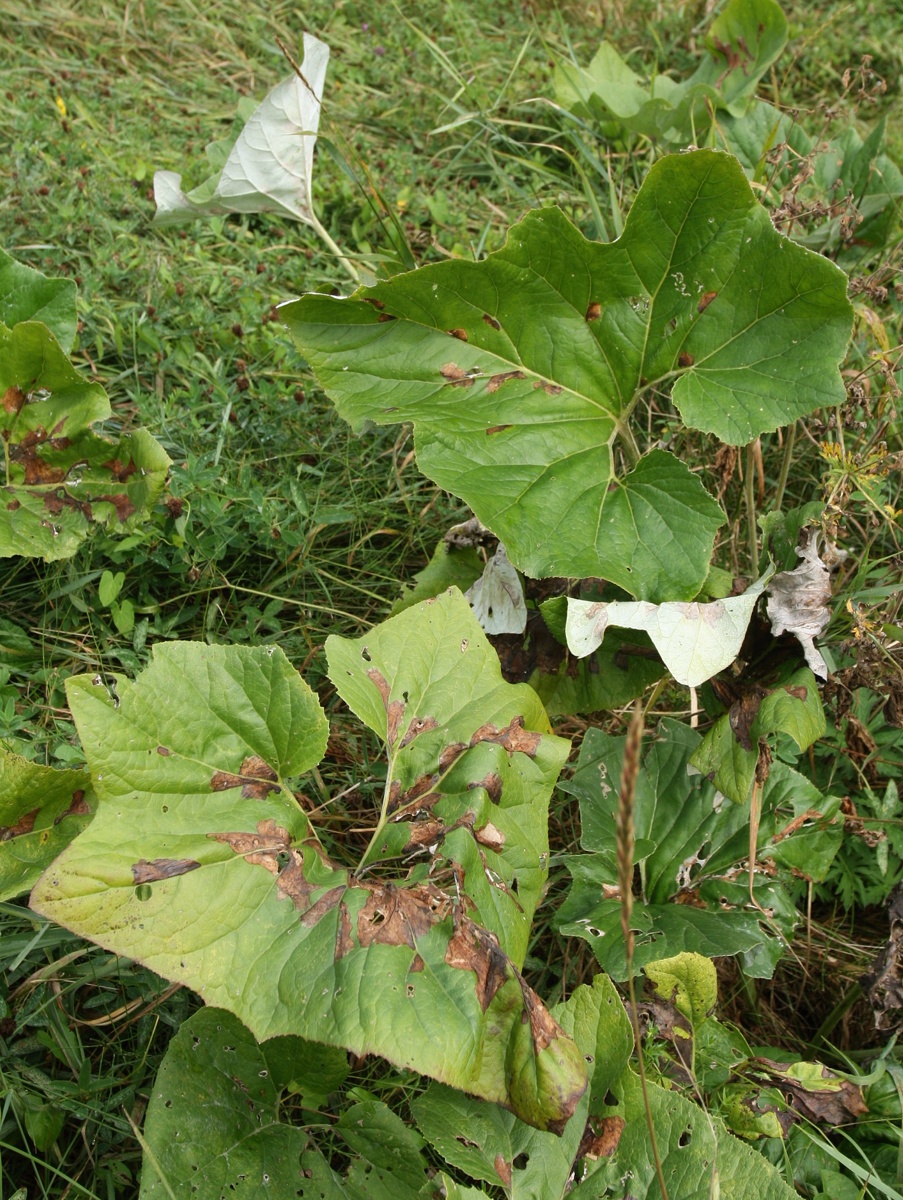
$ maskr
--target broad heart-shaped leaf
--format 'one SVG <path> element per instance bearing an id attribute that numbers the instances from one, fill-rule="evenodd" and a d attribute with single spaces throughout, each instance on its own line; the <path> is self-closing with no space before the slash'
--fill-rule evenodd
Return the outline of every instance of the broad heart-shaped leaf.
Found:
<path id="1" fill-rule="evenodd" d="M 472 905 L 471 918 L 498 937 L 502 950 L 520 967 L 526 952 L 534 913 L 546 882 L 548 855 L 548 801 L 569 749 L 566 740 L 552 736 L 545 710 L 530 687 L 504 683 L 497 658 L 460 591 L 454 589 L 404 612 L 356 640 L 329 637 L 326 646 L 330 677 L 347 704 L 386 744 L 389 766 L 386 784 L 386 822 L 365 861 L 399 857 L 430 864 L 431 875 L 453 868 Z"/>
<path id="2" fill-rule="evenodd" d="M 315 226 L 311 195 L 313 157 L 319 123 L 321 100 L 329 55 L 329 46 L 305 32 L 302 78 L 294 73 L 272 89 L 247 121 L 218 174 L 187 195 L 181 191 L 181 176 L 171 171 L 158 171 L 154 178 L 157 224 L 174 224 L 200 216 L 234 213 L 270 212 Z"/>
<path id="3" fill-rule="evenodd" d="M 749 808 L 729 803 L 703 778 L 687 769 L 701 743 L 700 735 L 682 723 L 666 719 L 645 753 L 636 788 L 634 818 L 642 894 L 633 908 L 637 965 L 686 951 L 713 956 L 752 953 L 759 945 L 774 943 L 772 955 L 755 960 L 755 973 L 769 975 L 796 917 L 780 884 L 757 882 L 757 898 L 762 907 L 777 912 L 771 924 L 749 902 L 744 875 L 739 892 L 725 892 L 725 877 L 732 877 L 749 853 Z M 626 960 L 620 925 L 620 900 L 604 898 L 606 888 L 613 889 L 617 880 L 615 818 L 625 739 L 589 730 L 573 778 L 558 786 L 579 798 L 583 848 L 590 853 L 567 859 L 575 883 L 556 917 L 562 932 L 588 940 L 603 967 L 617 979 L 625 978 Z M 814 815 L 787 831 L 794 818 L 811 809 L 832 816 L 832 807 L 818 794 L 807 793 L 802 810 L 790 802 L 794 773 L 777 762 L 763 793 L 758 845 L 764 855 L 784 844 L 784 855 L 795 839 L 809 838 L 819 822 Z"/>
<path id="4" fill-rule="evenodd" d="M 5 452 L 5 476 L 0 487 L 0 557 L 30 555 L 53 561 L 72 556 L 96 523 L 127 533 L 146 517 L 146 511 L 163 489 L 170 460 L 159 444 L 143 429 L 114 441 L 95 434 L 90 427 L 112 415 L 104 388 L 88 381 L 75 370 L 47 326 L 37 321 L 24 321 L 11 330 L 0 324 L 0 426 Z"/>
<path id="5" fill-rule="evenodd" d="M 134 683 L 115 676 L 112 694 L 98 675 L 68 681 L 69 701 L 100 801 L 95 820 L 41 877 L 30 900 L 35 910 L 114 951 L 138 959 L 165 977 L 190 985 L 209 1003 L 233 1011 L 260 1040 L 287 1033 L 374 1054 L 500 1102 L 541 1127 L 563 1128 L 585 1087 L 585 1063 L 490 934 L 467 917 L 451 871 L 426 881 L 402 877 L 382 882 L 358 879 L 326 856 L 307 817 L 290 790 L 289 780 L 317 764 L 326 744 L 327 724 L 316 698 L 278 650 L 172 643 L 155 646 L 150 665 Z M 420 658 L 428 679 L 430 631 L 417 635 L 403 652 Z M 489 727 L 474 704 L 472 732 L 490 738 Z M 544 866 L 535 861 L 524 865 L 525 889 Z M 528 752 L 511 751 L 511 758 L 524 757 L 538 771 Z M 544 756 L 559 761 L 556 741 Z M 416 753 L 403 756 L 402 767 L 416 763 Z M 510 738 L 526 733 L 512 720 Z M 473 639 L 482 636 L 471 616 Z"/>
<path id="6" fill-rule="evenodd" d="M 46 325 L 65 352 L 70 352 L 76 332 L 77 320 L 75 283 L 68 279 L 47 277 L 40 272 L 16 261 L 4 251 L 0 249 L 0 323 L 9 328 L 26 321 L 37 321 Z"/>
<path id="7" fill-rule="evenodd" d="M 653 166 L 629 213 L 622 238 L 612 244 L 589 243 L 556 208 L 533 212 L 511 230 L 505 247 L 478 263 L 452 261 L 423 268 L 340 299 L 310 295 L 281 309 L 292 334 L 341 414 L 358 429 L 367 418 L 380 424 L 413 421 L 420 466 L 436 483 L 464 499 L 505 544 L 512 562 L 529 576 L 602 576 L 642 600 L 691 600 L 704 582 L 722 512 L 686 467 L 664 451 L 652 450 L 626 476 L 617 476 L 612 446 L 644 388 L 673 382 L 672 396 L 686 423 L 739 445 L 845 395 L 838 369 L 853 319 L 842 271 L 777 234 L 734 158 L 717 152 L 701 151 L 664 158 Z"/>
<path id="8" fill-rule="evenodd" d="M 150 1154 L 144 1157 L 139 1200 L 165 1200 L 172 1195 L 192 1195 L 198 1200 L 218 1200 L 227 1193 L 249 1197 L 296 1196 L 303 1184 L 300 1159 L 308 1139 L 304 1130 L 278 1120 L 278 1089 L 271 1077 L 264 1051 L 235 1016 L 220 1009 L 204 1008 L 182 1025 L 171 1041 L 152 1088 L 144 1135 Z"/>
<path id="9" fill-rule="evenodd" d="M 658 606 L 645 602 L 592 602 L 568 599 L 567 634 L 568 646 L 572 653 L 583 659 L 599 647 L 609 625 L 647 632 L 676 682 L 692 687 L 698 686 L 729 666 L 739 654 L 754 607 L 770 576 L 771 572 L 750 586 L 742 595 L 706 603 L 667 602 Z"/>
<path id="10" fill-rule="evenodd" d="M 633 1041 L 627 1014 L 612 983 L 600 973 L 590 986 L 579 986 L 569 1000 L 552 1011 L 556 1019 L 573 1037 L 588 1063 L 589 1087 L 561 1139 L 536 1130 L 496 1106 L 467 1097 L 443 1085 L 434 1085 L 412 1102 L 411 1109 L 420 1130 L 448 1162 L 471 1177 L 499 1188 L 512 1200 L 558 1200 L 569 1192 L 589 1117 L 598 1111 L 609 1089 L 626 1067 Z"/>
<path id="11" fill-rule="evenodd" d="M 96 802 L 90 777 L 85 770 L 57 770 L 33 763 L 5 751 L 0 751 L 0 902 L 21 895 L 30 890 L 41 873 L 90 821 Z"/>

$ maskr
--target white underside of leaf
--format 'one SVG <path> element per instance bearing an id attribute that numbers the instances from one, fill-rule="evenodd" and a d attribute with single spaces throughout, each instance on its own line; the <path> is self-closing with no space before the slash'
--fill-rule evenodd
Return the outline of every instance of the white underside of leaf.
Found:
<path id="1" fill-rule="evenodd" d="M 796 551 L 803 561 L 793 572 L 781 572 L 771 580 L 766 610 L 775 637 L 787 632 L 796 636 L 803 649 L 806 662 L 815 675 L 827 680 L 828 666 L 812 639 L 821 634 L 829 623 L 831 615 L 828 605 L 831 594 L 829 569 L 819 556 L 817 538 L 811 535 L 807 546 Z"/>
<path id="2" fill-rule="evenodd" d="M 482 575 L 467 592 L 466 596 L 478 621 L 487 634 L 522 634 L 526 628 L 527 612 L 522 585 L 516 570 L 509 561 L 504 545 L 499 544 L 496 553 L 487 563 Z"/>
<path id="3" fill-rule="evenodd" d="M 687 602 L 666 602 L 658 605 L 641 601 L 591 602 L 569 599 L 566 632 L 568 647 L 576 657 L 587 657 L 601 645 L 606 630 L 610 625 L 647 632 L 675 680 L 690 687 L 698 686 L 731 664 L 738 655 L 756 602 L 770 577 L 769 573 L 753 584 L 742 595 L 709 603 Z"/>
<path id="4" fill-rule="evenodd" d="M 303 80 L 294 73 L 271 90 L 246 123 L 229 154 L 211 193 L 212 179 L 186 195 L 181 188 L 181 175 L 163 170 L 153 176 L 157 224 L 177 223 L 202 215 L 222 215 L 230 213 L 271 212 L 316 226 L 312 205 L 311 186 L 313 158 L 319 122 L 321 102 L 330 47 L 305 32 L 304 39 Z"/>

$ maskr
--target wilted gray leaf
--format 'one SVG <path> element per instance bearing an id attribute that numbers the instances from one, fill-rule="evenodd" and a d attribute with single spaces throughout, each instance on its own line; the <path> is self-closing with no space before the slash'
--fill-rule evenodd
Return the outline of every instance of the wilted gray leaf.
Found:
<path id="1" fill-rule="evenodd" d="M 504 545 L 499 544 L 496 553 L 487 563 L 482 575 L 465 594 L 479 623 L 486 633 L 494 635 L 523 633 L 526 627 L 527 613 L 522 584 L 516 570 L 509 561 Z"/>
<path id="2" fill-rule="evenodd" d="M 828 666 L 812 640 L 821 634 L 830 622 L 831 614 L 827 606 L 831 593 L 829 570 L 818 554 L 818 539 L 810 533 L 806 542 L 796 549 L 803 562 L 793 571 L 780 573 L 773 578 L 768 588 L 767 614 L 771 621 L 772 634 L 777 637 L 788 631 L 796 636 L 802 646 L 807 664 L 814 673 L 823 679 L 828 677 Z"/>

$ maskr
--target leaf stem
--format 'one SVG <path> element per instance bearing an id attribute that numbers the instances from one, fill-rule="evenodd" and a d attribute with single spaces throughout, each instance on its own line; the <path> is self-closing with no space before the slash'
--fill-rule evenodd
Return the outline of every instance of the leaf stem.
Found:
<path id="1" fill-rule="evenodd" d="M 782 505 L 790 470 L 797 429 L 797 422 L 795 421 L 787 427 L 782 462 L 774 500 L 774 510 L 779 511 Z"/>
<path id="2" fill-rule="evenodd" d="M 618 883 L 621 900 L 621 924 L 625 947 L 627 982 L 630 1003 L 629 1012 L 633 1033 L 648 1132 L 662 1200 L 669 1200 L 662 1167 L 648 1093 L 641 1032 L 639 1025 L 633 967 L 634 943 L 632 926 L 634 846 L 635 842 L 634 807 L 636 783 L 640 770 L 640 755 L 645 713 L 642 701 L 638 699 L 634 705 L 624 750 L 624 758 L 619 790 L 616 830 Z"/>
<path id="3" fill-rule="evenodd" d="M 356 285 L 361 281 L 358 271 L 352 264 L 346 253 L 337 244 L 313 212 L 309 216 L 309 221 L 314 230 L 339 261 L 342 266 Z"/>
<path id="4" fill-rule="evenodd" d="M 746 448 L 744 487 L 748 529 L 748 540 L 753 578 L 758 574 L 759 553 L 756 520 L 755 487 L 754 483 L 755 475 L 755 449 L 757 440 L 753 439 Z"/>
<path id="5" fill-rule="evenodd" d="M 641 457 L 641 452 L 635 438 L 632 430 L 630 426 L 625 420 L 618 424 L 618 434 L 621 440 L 622 448 L 631 465 L 634 466 L 638 463 Z"/>

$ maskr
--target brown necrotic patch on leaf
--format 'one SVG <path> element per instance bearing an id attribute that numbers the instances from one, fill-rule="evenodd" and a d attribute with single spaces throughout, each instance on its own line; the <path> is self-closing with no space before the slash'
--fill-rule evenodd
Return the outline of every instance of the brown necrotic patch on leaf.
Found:
<path id="1" fill-rule="evenodd" d="M 512 1180 L 512 1164 L 505 1159 L 503 1155 L 500 1153 L 495 1156 L 493 1166 L 495 1171 L 504 1186 L 509 1187 Z"/>
<path id="2" fill-rule="evenodd" d="M 450 336 L 464 342 L 468 342 L 468 335 L 465 329 L 461 328 L 454 328 L 447 331 Z"/>
<path id="3" fill-rule="evenodd" d="M 258 756 L 247 756 L 243 762 L 239 773 L 220 771 L 214 772 L 210 782 L 211 789 L 216 792 L 241 786 L 243 798 L 263 799 L 270 793 L 279 789 L 277 773 L 267 762 Z"/>
<path id="4" fill-rule="evenodd" d="M 6 390 L 0 402 L 5 410 L 12 415 L 18 415 L 26 400 L 26 393 L 14 385 Z"/>
<path id="5" fill-rule="evenodd" d="M 504 425 L 491 426 L 486 429 L 486 435 L 489 436 L 500 433 L 512 428 L 512 424 L 502 424 Z"/>
<path id="6" fill-rule="evenodd" d="M 522 380 L 526 379 L 526 375 L 523 371 L 517 370 L 512 370 L 491 375 L 486 387 L 486 391 L 490 393 L 496 392 L 505 383 L 512 380 Z"/>
<path id="7" fill-rule="evenodd" d="M 118 458 L 114 458 L 101 465 L 110 473 L 117 482 L 126 482 L 137 470 L 136 462 L 132 461 L 124 465 Z"/>
<path id="8" fill-rule="evenodd" d="M 460 383 L 464 382 L 468 383 L 472 381 L 465 370 L 452 362 L 443 365 L 440 369 L 440 373 L 447 381 Z"/>
<path id="9" fill-rule="evenodd" d="M 477 729 L 470 741 L 471 747 L 483 742 L 490 742 L 500 745 L 510 753 L 520 752 L 534 758 L 542 740 L 542 734 L 524 729 L 524 716 L 515 716 L 507 726 L 501 729 L 491 723 L 487 723 Z"/>
<path id="10" fill-rule="evenodd" d="M 561 386 L 546 380 L 539 380 L 534 383 L 534 389 L 541 388 L 547 395 L 554 396 L 558 395 L 564 390 Z"/>
<path id="11" fill-rule="evenodd" d="M 114 507 L 118 519 L 121 523 L 124 522 L 136 512 L 135 506 L 126 494 L 105 494 L 94 497 L 95 501 L 101 501 L 109 503 Z"/>
<path id="12" fill-rule="evenodd" d="M 494 935 L 464 917 L 456 919 L 445 955 L 446 964 L 455 968 L 472 970 L 476 977 L 476 994 L 482 1010 L 486 1011 L 499 989 L 509 980 L 514 969 L 502 951 Z M 527 1007 L 527 998 L 525 994 L 524 1001 Z"/>
<path id="13" fill-rule="evenodd" d="M 433 730 L 438 728 L 438 722 L 431 716 L 426 717 L 415 717 L 411 722 L 401 740 L 399 744 L 399 748 L 403 748 L 409 744 L 420 734 L 427 731 Z"/>
<path id="14" fill-rule="evenodd" d="M 213 840 L 229 845 L 235 854 L 244 858 L 250 863 L 263 866 L 274 875 L 279 875 L 281 869 L 278 856 L 288 851 L 291 841 L 288 831 L 271 818 L 258 822 L 256 834 L 243 831 L 210 833 L 206 835 Z"/>
<path id="15" fill-rule="evenodd" d="M 21 506 L 21 502 L 14 499 L 9 501 L 6 506 L 8 511 L 17 511 Z"/>
<path id="16" fill-rule="evenodd" d="M 413 854 L 429 848 L 437 844 L 448 830 L 446 825 L 441 821 L 436 819 L 424 819 L 411 822 L 409 840 L 404 849 L 403 854 Z"/>
<path id="17" fill-rule="evenodd" d="M 577 1151 L 576 1159 L 587 1158 L 593 1161 L 603 1157 L 610 1157 L 617 1148 L 626 1123 L 624 1118 L 617 1116 L 612 1116 L 599 1119 L 589 1119 Z"/>
<path id="18" fill-rule="evenodd" d="M 468 784 L 468 790 L 480 789 L 484 789 L 495 804 L 500 802 L 502 790 L 502 781 L 500 776 L 495 772 L 490 772 L 481 780 L 477 781 L 473 781 Z"/>
<path id="19" fill-rule="evenodd" d="M 89 815 L 91 811 L 90 807 L 85 799 L 85 793 L 81 790 L 77 790 L 73 792 L 72 801 L 68 809 L 54 820 L 54 825 L 58 824 L 68 816 L 74 816 Z"/>
<path id="20" fill-rule="evenodd" d="M 820 635 L 830 622 L 831 614 L 828 605 L 831 595 L 829 569 L 819 556 L 817 538 L 813 533 L 803 530 L 797 553 L 803 561 L 794 571 L 777 573 L 767 586 L 769 597 L 766 608 L 774 636 L 778 637 L 785 632 L 793 634 L 802 646 L 806 662 L 814 673 L 824 679 L 828 676 L 827 664 L 814 644 L 814 638 Z"/>
<path id="21" fill-rule="evenodd" d="M 489 314 L 484 313 L 482 319 L 487 325 L 496 330 L 500 330 L 501 328 L 500 322 L 494 317 Z"/>
<path id="22" fill-rule="evenodd" d="M 506 841 L 505 834 L 489 821 L 485 825 L 473 831 L 473 835 L 476 841 L 482 845 L 496 852 L 501 851 Z"/>
<path id="23" fill-rule="evenodd" d="M 697 310 L 699 313 L 703 313 L 718 295 L 717 291 L 708 291 L 702 295 L 697 306 Z"/>
<path id="24" fill-rule="evenodd" d="M 24 835 L 32 832 L 37 818 L 40 812 L 39 807 L 20 817 L 16 823 L 10 826 L 0 827 L 0 842 L 9 841 L 16 837 Z"/>
<path id="25" fill-rule="evenodd" d="M 678 365 L 682 368 L 688 368 L 692 366 L 695 360 L 693 355 L 687 352 L 681 352 L 678 357 Z"/>
<path id="26" fill-rule="evenodd" d="M 595 321 L 601 318 L 602 312 L 602 307 L 600 303 L 596 302 L 593 302 L 588 305 L 585 315 L 585 321 L 590 322 Z"/>
<path id="27" fill-rule="evenodd" d="M 154 860 L 142 860 L 132 865 L 131 870 L 135 884 L 152 883 L 186 874 L 199 868 L 201 864 L 195 860 L 158 858 Z"/>

